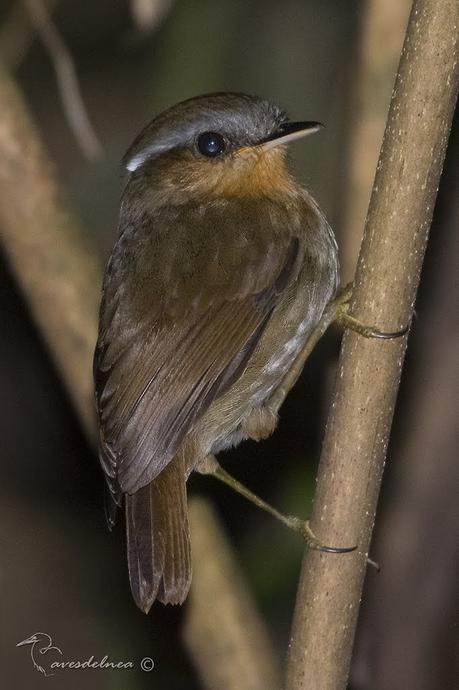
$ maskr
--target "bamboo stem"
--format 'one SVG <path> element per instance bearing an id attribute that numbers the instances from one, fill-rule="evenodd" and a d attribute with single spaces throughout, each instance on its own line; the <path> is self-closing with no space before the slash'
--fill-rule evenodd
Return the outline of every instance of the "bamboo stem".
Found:
<path id="1" fill-rule="evenodd" d="M 287 668 L 287 690 L 339 690 L 346 687 L 365 569 L 392 418 L 406 346 L 406 338 L 390 341 L 368 340 L 348 331 L 343 340 L 334 397 L 324 441 L 311 526 L 320 539 L 327 543 L 359 543 L 359 551 L 337 557 L 306 551 L 298 591 Z M 370 204 L 357 271 L 351 312 L 364 322 L 385 330 L 410 323 L 458 89 L 459 75 L 459 3 L 455 0 L 415 0 L 410 17 Z"/>

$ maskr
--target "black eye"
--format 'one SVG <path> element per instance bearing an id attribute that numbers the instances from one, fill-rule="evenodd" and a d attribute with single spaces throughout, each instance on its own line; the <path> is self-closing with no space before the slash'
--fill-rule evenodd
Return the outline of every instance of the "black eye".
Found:
<path id="1" fill-rule="evenodd" d="M 226 146 L 225 139 L 221 134 L 214 132 L 204 132 L 197 138 L 197 148 L 202 155 L 209 157 L 215 157 L 221 154 L 225 150 Z"/>

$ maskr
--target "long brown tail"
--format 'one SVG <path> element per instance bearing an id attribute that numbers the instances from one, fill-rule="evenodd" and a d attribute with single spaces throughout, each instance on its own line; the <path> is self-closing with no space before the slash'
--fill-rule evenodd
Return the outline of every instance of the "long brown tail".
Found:
<path id="1" fill-rule="evenodd" d="M 180 604 L 184 602 L 188 593 L 191 581 L 191 556 L 184 463 L 183 453 L 179 453 L 151 484 L 130 495 L 126 495 L 126 519 L 129 574 L 132 593 L 135 600 L 140 609 L 147 613 L 157 597 L 162 603 Z"/>

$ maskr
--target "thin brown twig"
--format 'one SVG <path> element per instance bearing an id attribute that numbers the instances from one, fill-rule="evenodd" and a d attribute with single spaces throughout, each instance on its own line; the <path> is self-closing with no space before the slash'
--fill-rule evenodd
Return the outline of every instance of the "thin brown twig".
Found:
<path id="1" fill-rule="evenodd" d="M 90 160 L 95 160 L 101 157 L 103 153 L 103 148 L 90 121 L 80 90 L 78 78 L 72 57 L 50 14 L 46 5 L 42 0 L 23 0 L 31 18 L 32 23 L 35 28 L 51 58 L 55 71 L 60 94 L 65 114 L 70 127 L 84 155 Z"/>

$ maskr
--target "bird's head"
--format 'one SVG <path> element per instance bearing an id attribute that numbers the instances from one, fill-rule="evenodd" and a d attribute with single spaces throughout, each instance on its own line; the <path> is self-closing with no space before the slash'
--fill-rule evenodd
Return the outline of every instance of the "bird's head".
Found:
<path id="1" fill-rule="evenodd" d="M 291 122 L 284 111 L 275 104 L 257 97 L 236 93 L 216 93 L 187 100 L 163 112 L 143 130 L 126 153 L 123 162 L 133 181 L 144 183 L 167 201 L 194 198 L 208 198 L 235 196 L 274 196 L 279 193 L 288 193 L 296 188 L 285 164 L 285 144 L 318 131 L 323 126 L 316 122 Z"/>

